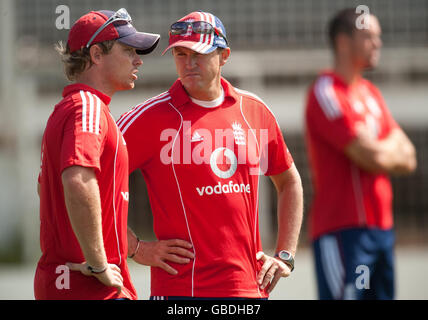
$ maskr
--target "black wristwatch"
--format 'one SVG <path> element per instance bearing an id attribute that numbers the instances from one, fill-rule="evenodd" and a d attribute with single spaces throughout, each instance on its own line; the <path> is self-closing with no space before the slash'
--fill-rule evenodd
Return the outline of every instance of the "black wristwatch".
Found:
<path id="1" fill-rule="evenodd" d="M 283 262 L 289 266 L 291 270 L 289 271 L 293 271 L 294 269 L 294 259 L 291 253 L 285 250 L 282 250 L 277 253 L 276 253 L 274 257 L 278 258 Z"/>

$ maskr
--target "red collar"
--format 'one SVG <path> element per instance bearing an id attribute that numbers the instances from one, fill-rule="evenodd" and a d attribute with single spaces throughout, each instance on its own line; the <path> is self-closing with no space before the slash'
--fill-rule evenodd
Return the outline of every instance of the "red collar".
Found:
<path id="1" fill-rule="evenodd" d="M 363 79 L 360 75 L 357 79 L 352 85 L 352 86 L 345 81 L 341 76 L 332 70 L 325 70 L 321 72 L 321 75 L 327 75 L 332 77 L 336 83 L 337 83 L 346 88 L 354 87 L 362 82 Z"/>
<path id="2" fill-rule="evenodd" d="M 63 91 L 62 96 L 65 97 L 70 94 L 74 92 L 82 90 L 91 92 L 92 93 L 98 96 L 103 102 L 106 106 L 108 106 L 111 100 L 111 98 L 103 93 L 87 85 L 79 83 L 75 83 L 77 84 L 72 84 L 65 87 Z"/>

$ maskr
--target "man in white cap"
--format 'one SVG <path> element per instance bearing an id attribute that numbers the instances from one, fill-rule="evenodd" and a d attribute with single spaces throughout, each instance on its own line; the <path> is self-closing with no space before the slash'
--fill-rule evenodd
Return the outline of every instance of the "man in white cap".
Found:
<path id="1" fill-rule="evenodd" d="M 173 24 L 170 29 L 169 45 L 165 52 L 171 48 L 179 77 L 169 90 L 137 106 L 119 119 L 118 124 L 125 138 L 129 152 L 130 172 L 140 168 L 146 181 L 154 220 L 154 231 L 159 241 L 152 242 L 140 241 L 132 232 L 128 239 L 137 248 L 134 258 L 136 262 L 151 266 L 151 299 L 210 299 L 215 298 L 238 299 L 266 299 L 281 277 L 287 277 L 293 269 L 298 237 L 301 225 L 303 204 L 301 181 L 274 115 L 260 98 L 248 92 L 236 89 L 221 76 L 221 69 L 230 56 L 225 29 L 218 17 L 206 12 L 192 12 Z M 278 235 L 275 258 L 263 253 L 258 227 L 258 198 L 260 171 L 271 178 L 277 190 L 278 198 Z"/>
<path id="2" fill-rule="evenodd" d="M 34 290 L 36 299 L 136 299 L 137 295 L 130 278 L 126 260 L 128 252 L 127 225 L 128 197 L 124 196 L 128 194 L 128 158 L 126 146 L 108 107 L 112 96 L 116 91 L 132 89 L 142 62 L 139 54 L 148 54 L 158 45 L 159 35 L 139 32 L 132 26 L 129 14 L 123 8 L 116 12 L 103 10 L 90 12 L 77 20 L 70 31 L 66 47 L 58 46 L 64 62 L 66 77 L 74 83 L 64 88 L 62 101 L 56 105 L 47 123 L 42 142 L 42 159 L 38 188 L 40 199 L 40 219 L 41 223 L 40 238 L 42 254 L 35 273 Z"/>

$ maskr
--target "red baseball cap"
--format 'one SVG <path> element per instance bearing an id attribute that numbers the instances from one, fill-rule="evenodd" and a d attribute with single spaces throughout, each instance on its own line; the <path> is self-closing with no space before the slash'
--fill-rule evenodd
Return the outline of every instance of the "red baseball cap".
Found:
<path id="1" fill-rule="evenodd" d="M 120 9 L 118 12 L 122 11 L 129 17 L 129 21 L 120 20 L 110 23 L 103 28 L 90 43 L 91 45 L 97 43 L 109 40 L 116 40 L 124 44 L 132 47 L 136 49 L 137 53 L 143 55 L 152 52 L 156 47 L 160 39 L 160 35 L 151 33 L 139 32 L 133 27 L 131 19 L 125 9 Z M 79 18 L 74 24 L 69 33 L 67 42 L 71 53 L 85 47 L 94 35 L 104 24 L 107 20 L 117 13 L 117 12 L 107 10 L 101 10 L 99 11 L 92 11 Z"/>
<path id="2" fill-rule="evenodd" d="M 174 35 L 169 32 L 169 46 L 163 51 L 162 55 L 166 53 L 171 48 L 179 46 L 188 48 L 200 53 L 205 54 L 212 52 L 217 48 L 227 48 L 226 31 L 223 24 L 220 19 L 211 13 L 199 11 L 195 11 L 190 13 L 177 21 L 180 22 L 191 22 L 202 21 L 207 22 L 210 24 L 221 33 L 203 34 L 193 32 L 192 28 L 189 25 L 187 32 L 183 34 Z"/>

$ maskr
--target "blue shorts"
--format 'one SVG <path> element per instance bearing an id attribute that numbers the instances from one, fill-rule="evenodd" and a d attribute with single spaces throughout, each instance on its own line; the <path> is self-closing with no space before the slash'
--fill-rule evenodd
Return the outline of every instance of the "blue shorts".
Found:
<path id="1" fill-rule="evenodd" d="M 360 228 L 353 228 L 323 235 L 313 242 L 314 255 L 319 299 L 325 300 L 336 299 L 343 299 L 372 300 L 376 299 L 385 300 L 394 299 L 395 290 L 394 285 L 394 253 L 395 235 L 393 230 L 387 230 Z"/>

